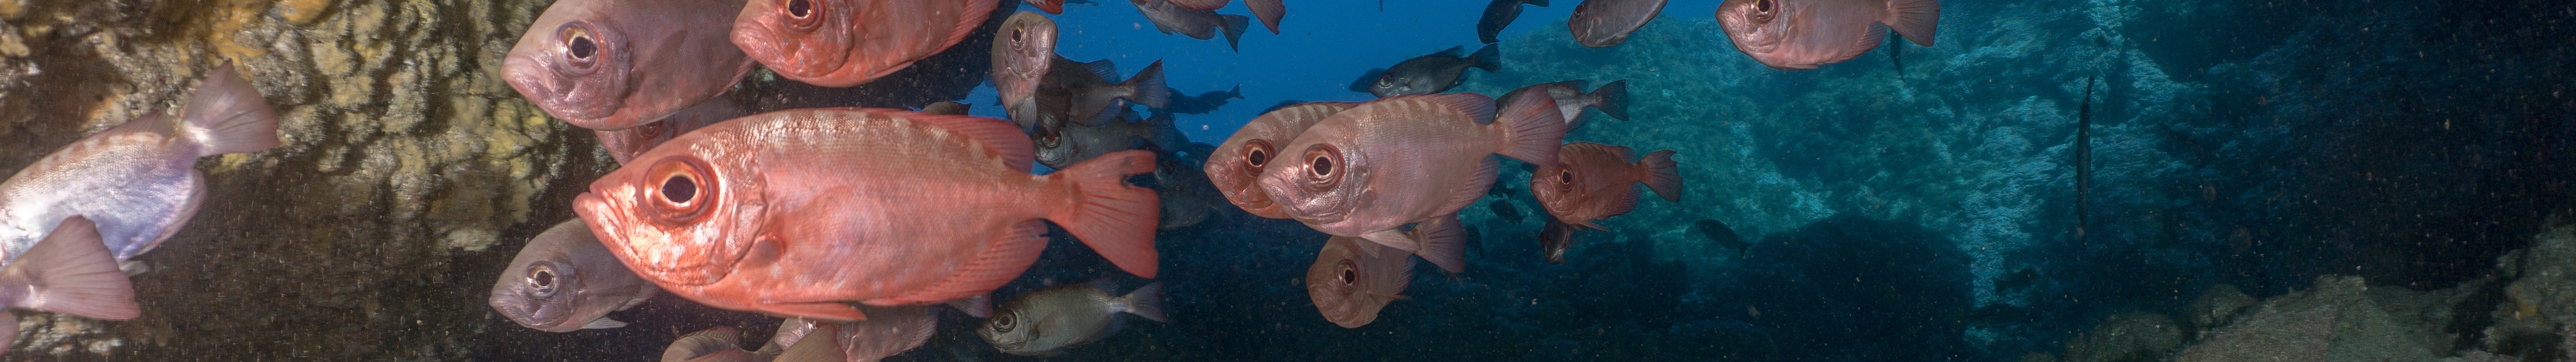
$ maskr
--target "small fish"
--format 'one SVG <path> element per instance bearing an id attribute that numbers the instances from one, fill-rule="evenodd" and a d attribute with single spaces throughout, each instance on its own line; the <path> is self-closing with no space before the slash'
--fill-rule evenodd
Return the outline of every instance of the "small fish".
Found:
<path id="1" fill-rule="evenodd" d="M 883 77 L 959 43 L 981 25 L 999 3 L 995 0 L 762 0 L 740 7 L 732 25 L 731 39 L 744 53 L 783 78 L 823 87 L 852 87 Z M 680 31 L 705 31 L 707 27 L 670 27 Z"/>
<path id="2" fill-rule="evenodd" d="M 1575 8 L 1568 21 L 1569 30 L 1580 45 L 1592 48 L 1605 48 L 1623 43 L 1628 36 L 1655 18 L 1667 1 L 1663 0 L 1585 0 Z"/>
<path id="3" fill-rule="evenodd" d="M 1891 29 L 1917 45 L 1932 46 L 1940 10 L 1938 0 L 1727 0 L 1720 4 L 1716 17 L 1738 50 L 1771 67 L 1786 70 L 1803 70 L 1851 59 L 1877 46 Z"/>
<path id="4" fill-rule="evenodd" d="M 1587 107 L 1599 110 L 1617 120 L 1627 120 L 1627 94 L 1624 79 L 1605 84 L 1589 93 L 1584 93 L 1579 90 L 1587 82 L 1583 80 L 1569 80 L 1557 82 L 1545 83 L 1528 86 L 1511 91 L 1498 98 L 1498 104 L 1507 104 L 1524 95 L 1544 93 L 1556 100 L 1558 109 L 1568 124 L 1569 129 L 1579 128 L 1586 120 L 1583 109 Z"/>
<path id="5" fill-rule="evenodd" d="M 1212 10 L 1194 10 L 1182 7 L 1171 1 L 1163 0 L 1130 0 L 1149 21 L 1154 24 L 1157 30 L 1165 34 L 1179 34 L 1202 40 L 1211 39 L 1221 31 L 1231 48 L 1239 53 L 1239 38 L 1248 25 L 1250 18 L 1242 15 L 1224 14 L 1217 14 Z"/>
<path id="6" fill-rule="evenodd" d="M 743 332 L 730 326 L 718 326 L 685 335 L 673 341 L 662 353 L 660 361 L 665 362 L 747 362 L 759 361 L 763 359 L 751 351 L 740 349 L 738 343 Z"/>
<path id="7" fill-rule="evenodd" d="M 606 317 L 610 312 L 628 309 L 649 299 L 657 289 L 631 271 L 594 237 L 589 226 L 579 218 L 555 225 L 529 240 L 503 272 L 491 289 L 488 304 L 507 318 L 525 327 L 550 332 L 568 332 L 585 329 L 618 328 L 628 324 Z"/>
<path id="8" fill-rule="evenodd" d="M 1638 192 L 1631 184 L 1643 183 L 1667 201 L 1677 202 L 1681 194 L 1682 181 L 1675 162 L 1670 159 L 1674 152 L 1669 150 L 1656 151 L 1633 163 L 1627 161 L 1635 156 L 1631 148 L 1587 142 L 1576 142 L 1563 145 L 1554 165 L 1541 167 L 1531 176 L 1531 193 L 1551 215 L 1567 224 L 1595 229 L 1605 229 L 1593 222 L 1632 211 L 1638 203 Z"/>
<path id="9" fill-rule="evenodd" d="M 2092 150 L 2090 142 L 2090 101 L 2094 84 L 2094 77 L 2088 77 L 2083 101 L 2079 103 L 2079 117 L 2077 128 L 2074 155 L 2074 165 L 2077 170 L 2076 185 L 2076 237 L 2080 241 L 2086 237 L 2087 226 L 2089 225 L 2089 196 L 2091 163 L 2090 156 Z"/>
<path id="10" fill-rule="evenodd" d="M 56 227 L 30 248 L 11 254 L 17 260 L 0 269 L 0 345 L 12 344 L 19 333 L 19 324 L 10 308 L 55 312 L 103 320 L 128 320 L 139 316 L 139 305 L 133 300 L 134 292 L 129 276 L 118 269 L 118 261 L 107 248 L 97 224 L 82 216 L 73 216 L 57 223 Z"/>
<path id="11" fill-rule="evenodd" d="M 940 101 L 929 104 L 923 106 L 920 112 L 926 114 L 951 115 L 966 115 L 971 111 L 972 105 L 961 103 L 954 101 Z"/>
<path id="12" fill-rule="evenodd" d="M 1575 240 L 1574 235 L 1579 229 L 1551 218 L 1546 220 L 1542 229 L 1537 238 L 1540 243 L 1544 260 L 1549 263 L 1562 264 L 1566 252 L 1572 245 Z"/>
<path id="13" fill-rule="evenodd" d="M 1494 154 L 1537 164 L 1556 164 L 1564 125 L 1551 99 L 1527 96 L 1497 116 L 1491 98 L 1471 92 L 1394 97 L 1367 102 L 1324 118 L 1278 150 L 1282 156 L 1258 178 L 1261 188 L 1289 215 L 1312 228 L 1332 235 L 1359 237 L 1417 254 L 1452 274 L 1463 271 L 1463 231 L 1455 213 L 1482 197 L 1493 184 L 1501 167 Z M 1417 223 L 1410 234 L 1399 227 Z"/>
<path id="14" fill-rule="evenodd" d="M 1119 332 L 1126 322 L 1121 313 L 1132 314 L 1159 322 L 1168 322 L 1163 312 L 1160 283 L 1151 283 L 1135 289 L 1124 296 L 1113 296 L 1108 292 L 1117 286 L 1106 278 L 1083 284 L 1056 286 L 1020 295 L 1003 304 L 996 314 L 976 329 L 976 333 L 998 350 L 1015 355 L 1040 356 L 1055 354 L 1065 349 L 1102 340 Z"/>
<path id="15" fill-rule="evenodd" d="M 1354 90 L 1367 92 L 1381 98 L 1405 95 L 1428 94 L 1443 92 L 1463 82 L 1466 68 L 1482 69 L 1488 72 L 1499 72 L 1499 54 L 1497 46 L 1489 43 L 1471 55 L 1465 55 L 1463 46 L 1455 47 L 1439 52 L 1408 59 L 1386 69 L 1374 77 L 1363 77 L 1365 83 L 1353 82 Z M 1358 87 L 1366 84 L 1364 91 Z"/>
<path id="16" fill-rule="evenodd" d="M 1903 51 L 1902 42 L 1897 41 L 1899 37 L 1889 37 L 1887 48 L 1891 60 L 1891 64 L 1900 80 L 1905 77 L 1905 73 L 1901 56 Z"/>
<path id="17" fill-rule="evenodd" d="M 874 306 L 922 305 L 969 298 L 995 289 L 1029 267 L 1045 247 L 1048 219 L 1124 270 L 1148 279 L 1155 274 L 1157 255 L 1152 245 L 1159 204 L 1153 191 L 1125 184 L 1126 177 L 1152 171 L 1154 154 L 1140 150 L 1114 153 L 1043 176 L 1027 174 L 1035 160 L 1033 145 L 1008 122 L 978 117 L 922 114 L 903 110 L 834 108 L 770 112 L 719 123 L 680 136 L 635 158 L 637 162 L 602 176 L 574 201 L 574 209 L 609 250 L 639 275 L 671 293 L 712 307 L 839 322 L 867 319 L 852 303 Z M 842 220 L 837 222 L 796 222 L 792 220 Z"/>
<path id="18" fill-rule="evenodd" d="M 1476 27 L 1479 39 L 1486 44 L 1498 43 L 1497 35 L 1520 15 L 1522 11 L 1521 5 L 1525 4 L 1541 7 L 1549 6 L 1549 0 L 1492 0 L 1485 9 Z"/>
<path id="19" fill-rule="evenodd" d="M 1393 301 L 1408 298 L 1400 294 L 1411 281 L 1410 271 L 1415 264 L 1409 253 L 1356 238 L 1336 236 L 1329 238 L 1308 270 L 1304 282 L 1313 303 L 1325 319 L 1345 328 L 1356 328 L 1372 322 L 1383 307 Z"/>
<path id="20" fill-rule="evenodd" d="M 871 319 L 845 323 L 813 323 L 802 339 L 784 342 L 791 345 L 778 354 L 774 362 L 817 362 L 876 361 L 920 347 L 932 337 L 937 328 L 937 318 L 927 306 L 908 306 L 904 307 L 864 307 Z M 773 339 L 773 344 L 781 343 Z"/>
<path id="21" fill-rule="evenodd" d="M 1058 32 L 1056 24 L 1047 17 L 1028 12 L 1019 12 L 1007 19 L 996 31 L 992 47 L 991 62 L 992 83 L 1007 114 L 1014 119 L 1035 119 L 1037 110 L 1035 100 L 1037 89 L 1042 82 L 1046 81 L 1052 66 L 1058 58 L 1054 53 Z M 1060 5 L 1053 12 L 1060 13 Z"/>
<path id="22" fill-rule="evenodd" d="M 1124 81 L 1117 81 L 1119 73 L 1114 63 L 1106 59 L 1087 63 L 1077 62 L 1054 55 L 1048 75 L 1034 93 L 1035 112 L 1025 119 L 1015 114 L 1013 120 L 1024 129 L 1059 128 L 1069 124 L 1094 126 L 1106 124 L 1123 113 L 1121 100 L 1150 108 L 1168 107 L 1169 94 L 1164 83 L 1162 62 L 1158 60 Z"/>
<path id="23" fill-rule="evenodd" d="M 1493 201 L 1488 204 L 1490 211 L 1498 218 L 1510 224 L 1518 224 L 1523 218 L 1523 216 L 1517 207 L 1506 200 L 1498 200 Z"/>
<path id="24" fill-rule="evenodd" d="M 1277 146 L 1294 139 L 1312 125 L 1333 114 L 1357 105 L 1359 103 L 1335 102 L 1314 102 L 1294 105 L 1270 111 L 1248 122 L 1229 138 L 1211 151 L 1204 169 L 1208 178 L 1228 201 L 1255 216 L 1277 219 L 1289 218 L 1256 183 L 1266 166 L 1277 159 L 1282 151 Z"/>
<path id="25" fill-rule="evenodd" d="M 1725 223 L 1710 219 L 1703 219 L 1694 222 L 1690 229 L 1692 233 L 1697 233 L 1708 239 L 1711 243 L 1738 250 L 1739 258 L 1748 254 L 1751 245 L 1743 239 Z"/>
<path id="26" fill-rule="evenodd" d="M 1228 103 L 1228 99 L 1237 99 L 1244 98 L 1240 91 L 1240 84 L 1228 91 L 1211 91 L 1202 93 L 1196 96 L 1176 96 L 1183 93 L 1177 89 L 1168 88 L 1168 94 L 1174 95 L 1168 102 L 1168 107 L 1157 109 L 1164 112 L 1186 114 L 1205 114 L 1211 112 Z"/>
<path id="27" fill-rule="evenodd" d="M 1281 0 L 1244 0 L 1245 5 L 1274 35 L 1279 33 L 1278 24 L 1286 10 Z M 1212 11 L 1222 8 L 1233 1 L 1229 0 L 1167 0 L 1175 6 L 1184 9 L 1196 11 Z"/>
<path id="28" fill-rule="evenodd" d="M 1228 205 L 1222 196 L 1206 178 L 1204 171 L 1188 158 L 1184 157 L 1157 157 L 1158 166 L 1153 175 L 1156 190 L 1160 198 L 1163 218 L 1158 227 L 1167 230 L 1183 228 L 1199 224 Z M 1204 150 L 1214 146 L 1201 143 L 1192 143 L 1182 148 Z M 1184 151 L 1203 156 L 1205 151 Z M 1192 148 L 1197 146 L 1204 146 L 1207 148 Z"/>
<path id="29" fill-rule="evenodd" d="M 194 217 L 206 196 L 205 176 L 195 167 L 199 158 L 223 154 L 256 152 L 279 146 L 276 115 L 257 90 L 229 64 L 214 67 L 189 98 L 182 117 L 169 117 L 155 112 L 84 137 L 31 163 L 0 184 L 0 248 L 1 264 L 12 263 L 69 217 L 82 216 L 98 225 L 97 230 L 118 261 L 125 261 L 156 248 Z"/>
<path id="30" fill-rule="evenodd" d="M 625 164 L 634 156 L 678 135 L 711 124 L 751 114 L 737 102 L 722 97 L 708 100 L 664 117 L 659 121 L 615 131 L 593 131 L 603 149 L 616 163 Z"/>
<path id="31" fill-rule="evenodd" d="M 745 7 L 746 0 L 569 0 L 554 2 L 536 19 L 509 52 L 502 65 L 502 78 L 522 95 L 550 115 L 585 129 L 614 131 L 651 123 L 724 93 L 752 69 L 753 61 L 720 31 L 734 22 L 733 14 Z"/>
<path id="32" fill-rule="evenodd" d="M 1061 169 L 1112 152 L 1140 149 L 1171 149 L 1187 143 L 1186 136 L 1173 126 L 1174 117 L 1166 112 L 1137 121 L 1135 111 L 1125 111 L 1123 116 L 1117 120 L 1096 126 L 1066 125 L 1059 129 L 1039 128 L 1029 136 L 1037 148 L 1037 162 L 1051 168 Z"/>

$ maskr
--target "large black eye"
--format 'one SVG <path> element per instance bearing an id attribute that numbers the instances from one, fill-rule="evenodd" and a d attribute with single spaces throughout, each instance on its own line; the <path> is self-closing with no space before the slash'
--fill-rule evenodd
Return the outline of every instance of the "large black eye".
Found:
<path id="1" fill-rule="evenodd" d="M 1309 148 L 1305 153 L 1309 174 L 1307 178 L 1310 189 L 1316 190 L 1327 189 L 1336 186 L 1346 173 L 1348 166 L 1336 147 L 1329 144 L 1317 144 Z"/>
<path id="2" fill-rule="evenodd" d="M 597 48 L 596 43 L 589 37 L 585 35 L 580 35 L 573 38 L 567 48 L 567 54 L 575 59 L 586 60 L 590 59 L 595 55 Z"/>
<path id="3" fill-rule="evenodd" d="M 1246 164 L 1253 171 L 1257 173 L 1260 168 L 1265 167 L 1267 162 L 1273 155 L 1272 145 L 1265 140 L 1260 140 L 1256 139 L 1251 141 L 1246 144 L 1244 154 Z"/>
<path id="4" fill-rule="evenodd" d="M 663 198 L 674 204 L 687 204 L 694 198 L 698 185 L 686 175 L 671 175 L 666 179 L 661 188 Z"/>
<path id="5" fill-rule="evenodd" d="M 813 5 L 810 0 L 790 0 L 787 5 L 786 10 L 791 17 L 798 19 L 803 19 L 808 18 L 812 15 Z"/>
<path id="6" fill-rule="evenodd" d="M 1318 156 L 1311 161 L 1313 173 L 1317 176 L 1330 176 L 1334 170 L 1334 163 L 1329 156 Z"/>
<path id="7" fill-rule="evenodd" d="M 1771 0 L 1756 0 L 1754 7 L 1755 11 L 1760 14 L 1769 14 L 1774 10 L 1774 6 Z"/>
<path id="8" fill-rule="evenodd" d="M 1574 182 L 1574 178 L 1569 170 L 1561 170 L 1559 174 L 1559 182 L 1565 184 L 1571 184 Z"/>
<path id="9" fill-rule="evenodd" d="M 991 322 L 994 326 L 995 332 L 1004 333 L 1008 333 L 1013 329 L 1014 313 L 1002 313 L 994 316 Z"/>
<path id="10" fill-rule="evenodd" d="M 1345 284 L 1355 284 L 1358 282 L 1356 272 L 1356 267 L 1354 263 L 1348 259 L 1340 260 L 1340 265 L 1342 269 L 1340 276 L 1340 281 Z"/>
<path id="11" fill-rule="evenodd" d="M 542 298 L 549 297 L 557 291 L 558 276 L 554 271 L 552 265 L 540 263 L 530 265 L 527 272 L 529 284 L 533 287 L 532 291 L 536 297 Z"/>

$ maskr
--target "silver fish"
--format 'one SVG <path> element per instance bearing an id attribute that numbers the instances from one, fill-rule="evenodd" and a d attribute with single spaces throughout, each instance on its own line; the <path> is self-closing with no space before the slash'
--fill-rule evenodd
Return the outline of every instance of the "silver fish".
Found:
<path id="1" fill-rule="evenodd" d="M 1058 56 L 1051 56 L 1052 64 L 1044 81 L 1039 83 L 1034 96 L 1037 112 L 1030 118 L 1014 117 L 1014 121 L 1024 129 L 1063 127 L 1067 124 L 1100 125 L 1108 123 L 1122 112 L 1121 101 L 1153 108 L 1168 107 L 1168 88 L 1164 84 L 1162 63 L 1158 60 L 1124 81 L 1117 81 L 1119 73 L 1114 63 L 1106 59 L 1088 63 L 1078 62 Z"/>
<path id="2" fill-rule="evenodd" d="M 1283 145 L 1258 179 L 1261 189 L 1289 216 L 1314 229 L 1333 235 L 1359 237 L 1414 253 L 1452 273 L 1463 272 L 1463 228 L 1455 214 L 1487 194 L 1500 169 L 1496 154 L 1535 164 L 1554 164 L 1565 128 L 1552 99 L 1524 96 L 1497 116 L 1491 99 L 1473 92 L 1393 97 L 1367 102 L 1328 116 Z M 1401 227 L 1418 223 L 1409 231 Z"/>
<path id="3" fill-rule="evenodd" d="M 180 229 L 196 213 L 207 192 L 203 175 L 196 167 L 197 158 L 222 154 L 256 152 L 280 145 L 275 114 L 257 91 L 229 65 L 217 66 L 192 94 L 182 116 L 173 120 L 155 112 L 83 138 L 34 162 L 0 185 L 0 247 L 10 263 L 71 216 L 83 216 L 97 224 L 98 232 L 120 262 L 149 251 Z"/>
<path id="4" fill-rule="evenodd" d="M 1192 10 L 1174 4 L 1166 0 L 1130 0 L 1147 19 L 1154 24 L 1157 30 L 1165 34 L 1179 34 L 1202 40 L 1210 39 L 1222 31 L 1231 49 L 1239 52 L 1239 38 L 1248 26 L 1250 18 L 1242 15 L 1224 14 L 1217 14 L 1212 10 Z"/>
<path id="5" fill-rule="evenodd" d="M 1052 168 L 1061 169 L 1112 152 L 1151 147 L 1156 149 L 1169 150 L 1188 143 L 1185 137 L 1173 125 L 1173 116 L 1168 113 L 1160 113 L 1142 120 L 1136 120 L 1136 112 L 1127 111 L 1117 120 L 1097 126 L 1067 125 L 1059 129 L 1039 128 L 1031 136 L 1037 147 L 1037 162 Z"/>
<path id="6" fill-rule="evenodd" d="M 1641 28 L 1656 17 L 1668 0 L 1586 0 L 1577 6 L 1568 21 L 1569 29 L 1579 44 L 1592 48 L 1605 48 L 1622 43 L 1629 34 Z"/>
<path id="7" fill-rule="evenodd" d="M 1381 98 L 1404 95 L 1427 94 L 1443 92 L 1463 82 L 1466 68 L 1480 69 L 1490 72 L 1498 72 L 1500 63 L 1498 48 L 1489 43 L 1471 55 L 1465 52 L 1462 46 L 1408 59 L 1383 70 L 1373 70 L 1351 84 L 1352 90 L 1370 93 Z"/>
<path id="8" fill-rule="evenodd" d="M 1056 286 L 1020 295 L 1006 303 L 975 332 L 997 349 L 1014 355 L 1031 356 L 1050 355 L 1071 347 L 1098 341 L 1112 335 L 1124 327 L 1125 320 L 1120 313 L 1133 314 L 1160 322 L 1167 321 L 1162 308 L 1160 283 L 1152 283 L 1136 289 L 1123 296 L 1114 296 L 1108 293 L 1116 284 L 1106 278 L 1084 284 Z"/>
<path id="9" fill-rule="evenodd" d="M 1803 70 L 1850 59 L 1876 47 L 1891 29 L 1918 45 L 1932 46 L 1937 28 L 1940 6 L 1937 0 L 1728 0 L 1720 4 L 1716 17 L 1737 49 L 1768 66 L 1785 70 Z"/>
<path id="10" fill-rule="evenodd" d="M 104 320 L 127 320 L 139 316 L 139 307 L 133 299 L 134 292 L 128 276 L 118 269 L 118 262 L 107 249 L 95 224 L 83 217 L 74 216 L 58 223 L 58 227 L 26 252 L 25 258 L 0 269 L 0 346 L 13 343 L 18 331 L 18 322 L 9 308 L 57 312 Z"/>
<path id="11" fill-rule="evenodd" d="M 1035 119 L 1036 106 L 1035 100 L 1037 88 L 1046 78 L 1056 57 L 1054 51 L 1057 39 L 1056 23 L 1044 16 L 1024 11 L 1009 17 L 996 32 L 992 47 L 991 61 L 992 83 L 1007 114 L 1014 119 Z"/>
<path id="12" fill-rule="evenodd" d="M 568 332 L 577 330 L 623 327 L 626 323 L 607 318 L 608 313 L 633 307 L 647 300 L 658 290 L 630 270 L 597 240 L 585 222 L 577 218 L 556 225 L 534 237 L 524 246 L 493 286 L 488 303 L 505 317 L 523 326 L 549 332 Z"/>
<path id="13" fill-rule="evenodd" d="M 1588 94 L 1579 89 L 1588 82 L 1581 80 L 1569 80 L 1527 86 L 1507 93 L 1497 99 L 1498 104 L 1508 104 L 1521 96 L 1529 94 L 1546 94 L 1555 99 L 1558 110 L 1568 124 L 1568 129 L 1578 128 L 1585 123 L 1586 119 L 1583 109 L 1589 107 L 1599 110 L 1615 119 L 1627 120 L 1627 94 L 1624 80 L 1614 81 L 1597 88 Z"/>
<path id="14" fill-rule="evenodd" d="M 511 49 L 501 68 L 503 79 L 546 113 L 579 127 L 595 130 L 620 130 L 652 122 L 723 93 L 752 69 L 753 61 L 731 41 L 730 32 L 737 14 L 745 7 L 746 0 L 562 0 L 549 5 Z"/>

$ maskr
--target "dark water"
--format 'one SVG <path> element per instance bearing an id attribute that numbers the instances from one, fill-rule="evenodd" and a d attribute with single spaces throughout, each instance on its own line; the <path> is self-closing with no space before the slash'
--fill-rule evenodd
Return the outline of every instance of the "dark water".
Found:
<path id="1" fill-rule="evenodd" d="M 1600 222 L 1609 230 L 1577 232 L 1562 265 L 1541 260 L 1541 212 L 1519 161 L 1505 161 L 1497 191 L 1460 213 L 1470 232 L 1464 274 L 1417 265 L 1411 286 L 1370 325 L 1342 329 L 1319 316 L 1301 280 L 1326 236 L 1293 221 L 1257 218 L 1223 203 L 1204 221 L 1156 235 L 1170 323 L 1131 320 L 1124 332 L 1045 360 L 2212 361 L 2280 353 L 2330 360 L 2569 360 L 2576 334 L 2576 301 L 2553 278 L 2566 273 L 2549 238 L 2576 213 L 2576 5 L 2565 1 L 1944 1 L 1936 45 L 1885 45 L 1851 60 L 1801 72 L 1770 69 L 1737 51 L 1712 18 L 1717 1 L 1676 1 L 1621 46 L 1579 47 L 1564 29 L 1576 0 L 1529 8 L 1502 36 L 1502 71 L 1474 71 L 1457 91 L 1496 95 L 1524 85 L 1563 80 L 1628 81 L 1631 120 L 1599 115 L 1565 139 L 1674 151 L 1686 184 L 1680 203 L 1646 197 L 1634 212 Z M 494 82 L 329 84 L 331 77 L 393 79 L 409 70 L 358 67 L 343 74 L 296 46 L 449 48 L 447 76 L 498 68 L 471 60 L 498 54 L 543 4 L 464 5 L 335 3 L 317 24 L 286 24 L 281 4 L 235 30 L 223 19 L 155 23 L 178 11 L 242 6 L 217 0 L 110 5 L 42 4 L 0 14 L 34 53 L 9 56 L 6 92 L 8 159 L 24 164 L 82 134 L 158 105 L 184 74 L 133 72 L 246 50 L 191 43 L 207 29 L 242 31 L 253 69 L 298 76 L 259 80 L 302 138 L 278 154 L 215 162 L 213 213 L 266 208 L 298 220 L 205 216 L 149 261 L 162 270 L 135 277 L 148 313 L 138 321 L 27 325 L 8 360 L 654 360 L 674 336 L 718 325 L 738 326 L 763 341 L 778 319 L 705 307 L 668 294 L 612 316 L 632 326 L 550 334 L 515 325 L 482 303 L 489 282 L 528 236 L 571 215 L 566 200 L 608 165 L 583 132 L 555 122 L 520 130 L 529 140 L 503 156 L 427 161 L 367 158 L 408 137 L 436 141 L 486 127 L 456 124 L 542 117 Z M 1114 59 L 1129 71 L 1160 58 L 1183 94 L 1242 87 L 1244 98 L 1175 123 L 1194 142 L 1217 143 L 1277 101 L 1363 101 L 1373 97 L 1344 89 L 1359 72 L 1458 44 L 1472 47 L 1480 1 L 1292 1 L 1280 35 L 1248 30 L 1240 47 L 1158 33 L 1124 1 L 1067 5 L 1059 51 L 1072 60 Z M 990 86 L 974 87 L 984 45 L 976 43 L 886 84 L 832 91 L 756 75 L 731 96 L 765 108 L 844 105 L 909 106 L 962 95 L 978 115 L 1001 116 Z M 1104 277 L 1142 285 L 1058 229 L 1042 258 L 997 297 Z M 943 311 L 940 335 L 895 361 L 1037 360 L 998 353 L 971 332 L 977 319 Z M 436 42 L 329 40 L 326 30 L 365 34 L 363 16 L 437 14 L 468 26 L 411 25 Z M 338 208 L 283 199 L 337 194 L 395 206 Z M 2207 317 L 2222 284 L 2258 306 Z M 2322 333 L 2281 326 L 2312 310 L 2334 311 Z M 2077 170 L 2079 109 L 2089 109 L 2089 170 Z M 474 191 L 482 179 L 532 180 L 519 193 Z M 374 130 L 376 117 L 408 112 L 434 120 Z M 457 110 L 449 98 L 496 104 L 490 116 Z M 2229 335 L 2289 338 L 2245 348 Z M 1726 225 L 1726 238 L 1693 229 L 1704 220 Z M 285 184 L 301 192 L 229 197 Z M 334 104 L 342 92 L 380 101 Z M 126 34 L 120 46 L 89 34 Z M 300 240 L 289 247 L 238 240 Z"/>

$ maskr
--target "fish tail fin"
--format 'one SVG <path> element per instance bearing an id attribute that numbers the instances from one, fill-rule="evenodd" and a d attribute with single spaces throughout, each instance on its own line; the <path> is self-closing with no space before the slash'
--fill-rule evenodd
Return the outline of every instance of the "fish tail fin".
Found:
<path id="1" fill-rule="evenodd" d="M 1128 176 L 1150 172 L 1156 168 L 1152 151 L 1128 150 L 1103 155 L 1068 167 L 1048 176 L 1063 196 L 1077 198 L 1075 208 L 1068 210 L 1053 210 L 1047 218 L 1054 221 L 1078 239 L 1123 270 L 1140 277 L 1154 278 L 1157 271 L 1157 252 L 1154 246 L 1154 235 L 1160 211 L 1158 196 L 1153 190 L 1129 185 L 1124 181 Z"/>
<path id="2" fill-rule="evenodd" d="M 1670 158 L 1676 153 L 1671 150 L 1660 150 L 1647 154 L 1637 163 L 1649 173 L 1644 182 L 1652 191 L 1669 202 L 1678 202 L 1682 192 L 1682 184 L 1683 180 L 1678 171 L 1677 163 Z"/>
<path id="3" fill-rule="evenodd" d="M 1024 0 L 1028 3 L 1050 14 L 1062 14 L 1063 10 L 1064 0 Z"/>
<path id="4" fill-rule="evenodd" d="M 18 257 L 0 273 L 0 287 L 29 291 L 18 299 L 6 301 L 10 306 L 70 314 L 102 320 L 127 320 L 139 316 L 140 310 L 134 299 L 134 291 L 129 277 L 119 269 L 118 262 L 105 243 L 95 223 L 83 217 L 75 216 L 61 222 L 53 231 Z M 14 320 L 0 321 L 15 325 Z"/>
<path id="5" fill-rule="evenodd" d="M 1168 318 L 1164 311 L 1162 292 L 1162 286 L 1158 281 L 1134 289 L 1122 298 L 1128 302 L 1126 312 L 1158 322 L 1168 322 Z"/>
<path id="6" fill-rule="evenodd" d="M 1467 58 L 1474 61 L 1472 67 L 1484 70 L 1493 73 L 1499 73 L 1500 59 L 1498 44 L 1486 44 Z"/>
<path id="7" fill-rule="evenodd" d="M 1882 22 L 1905 38 L 1920 46 L 1933 46 L 1940 12 L 1939 0 L 1889 0 L 1889 7 L 1892 11 L 1892 17 Z"/>
<path id="8" fill-rule="evenodd" d="M 1463 273 L 1465 260 L 1464 255 L 1465 229 L 1455 214 L 1436 217 L 1416 224 L 1413 233 L 1417 234 L 1420 245 L 1415 250 L 1416 255 L 1452 274 Z"/>
<path id="9" fill-rule="evenodd" d="M 1131 95 L 1127 98 L 1129 102 L 1145 106 L 1149 108 L 1159 109 L 1167 107 L 1171 95 L 1165 81 L 1161 59 L 1157 60 L 1123 82 L 1124 86 L 1133 90 Z"/>
<path id="10" fill-rule="evenodd" d="M 181 129 L 184 137 L 200 146 L 200 156 L 255 152 L 279 146 L 282 142 L 277 135 L 278 122 L 276 114 L 258 90 L 236 72 L 233 65 L 228 63 L 215 68 L 198 87 L 186 106 Z"/>
<path id="11" fill-rule="evenodd" d="M 1266 26 L 1268 30 L 1274 34 L 1280 34 L 1278 26 L 1286 11 L 1282 0 L 1244 0 L 1245 7 Z"/>
<path id="12" fill-rule="evenodd" d="M 1242 15 L 1227 14 L 1220 16 L 1223 20 L 1220 27 L 1223 32 L 1231 50 L 1239 53 L 1239 39 L 1249 25 L 1250 18 Z"/>
<path id="13" fill-rule="evenodd" d="M 1539 96 L 1517 97 L 1514 103 L 1506 106 L 1495 120 L 1504 128 L 1503 147 L 1499 153 L 1504 156 L 1520 160 L 1534 165 L 1556 165 L 1558 151 L 1568 127 L 1551 97 Z"/>
<path id="14" fill-rule="evenodd" d="M 1224 98 L 1218 98 L 1221 99 L 1243 99 L 1244 97 L 1240 90 L 1240 84 L 1233 86 L 1226 94 L 1228 95 Z"/>
<path id="15" fill-rule="evenodd" d="M 1628 94 L 1626 85 L 1624 80 L 1619 80 L 1602 85 L 1590 93 L 1601 100 L 1595 108 L 1615 119 L 1622 120 L 1628 120 Z"/>

